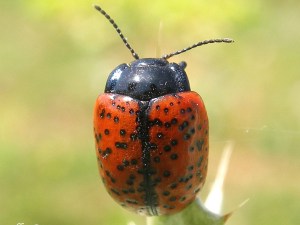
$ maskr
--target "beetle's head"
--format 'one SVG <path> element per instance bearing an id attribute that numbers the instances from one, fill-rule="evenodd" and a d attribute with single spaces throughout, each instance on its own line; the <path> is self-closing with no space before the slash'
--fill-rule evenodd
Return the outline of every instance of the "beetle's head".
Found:
<path id="1" fill-rule="evenodd" d="M 152 58 L 145 58 L 141 59 L 137 59 L 130 64 L 122 64 L 112 71 L 108 78 L 105 89 L 105 93 L 113 93 L 125 95 L 143 101 L 148 101 L 151 99 L 168 94 L 181 92 L 190 91 L 190 87 L 187 75 L 185 71 L 186 63 L 182 62 L 178 64 L 174 63 L 169 63 L 166 59 Z"/>

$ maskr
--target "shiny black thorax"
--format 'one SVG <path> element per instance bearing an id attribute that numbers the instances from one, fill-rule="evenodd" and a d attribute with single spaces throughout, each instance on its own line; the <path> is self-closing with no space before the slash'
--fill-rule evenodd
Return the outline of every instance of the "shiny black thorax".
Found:
<path id="1" fill-rule="evenodd" d="M 121 94 L 143 101 L 148 101 L 154 98 L 168 94 L 177 93 L 179 92 L 190 91 L 190 87 L 186 72 L 185 73 L 186 62 L 176 63 L 169 63 L 166 59 L 152 58 L 144 58 L 133 61 L 131 64 L 121 64 L 111 72 L 108 78 L 105 89 L 105 93 Z"/>

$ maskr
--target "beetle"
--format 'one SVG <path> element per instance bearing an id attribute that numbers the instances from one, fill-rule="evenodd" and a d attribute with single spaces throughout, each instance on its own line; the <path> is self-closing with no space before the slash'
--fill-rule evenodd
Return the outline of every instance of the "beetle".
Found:
<path id="1" fill-rule="evenodd" d="M 151 216 L 170 214 L 179 212 L 192 202 L 204 184 L 207 172 L 209 145 L 208 141 L 209 131 L 208 118 L 205 106 L 199 94 L 191 90 L 188 78 L 185 69 L 187 64 L 184 62 L 178 63 L 168 62 L 169 58 L 205 44 L 222 42 L 229 43 L 234 41 L 227 38 L 206 40 L 195 44 L 187 48 L 165 55 L 160 58 L 140 58 L 127 41 L 119 28 L 112 18 L 99 6 L 95 6 L 96 10 L 106 17 L 113 26 L 126 46 L 130 51 L 135 60 L 128 64 L 123 63 L 115 68 L 108 77 L 105 88 L 105 93 L 98 96 L 94 109 L 94 133 L 99 172 L 106 189 L 113 199 L 125 208 L 142 215 Z"/>

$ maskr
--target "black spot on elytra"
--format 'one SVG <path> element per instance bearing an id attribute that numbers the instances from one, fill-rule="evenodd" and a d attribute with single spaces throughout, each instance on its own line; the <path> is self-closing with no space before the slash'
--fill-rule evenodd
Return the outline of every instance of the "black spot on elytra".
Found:
<path id="1" fill-rule="evenodd" d="M 200 150 L 201 152 L 204 142 L 203 140 L 197 140 L 196 142 L 196 146 L 199 152 Z"/>
<path id="2" fill-rule="evenodd" d="M 173 125 L 177 123 L 179 121 L 175 118 L 174 117 L 171 121 L 171 125 L 172 123 Z"/>
<path id="3" fill-rule="evenodd" d="M 201 178 L 202 176 L 201 170 L 200 169 L 196 171 L 196 177 Z"/>
<path id="4" fill-rule="evenodd" d="M 178 155 L 174 153 L 175 154 L 171 154 L 170 158 L 173 160 L 176 160 L 178 157 Z"/>
<path id="5" fill-rule="evenodd" d="M 185 180 L 184 176 L 183 178 L 182 176 L 179 180 L 179 182 L 184 182 Z"/>
<path id="6" fill-rule="evenodd" d="M 130 179 L 126 181 L 126 184 L 129 185 L 133 185 L 134 184 L 133 180 Z"/>
<path id="7" fill-rule="evenodd" d="M 160 106 L 158 104 L 156 107 L 157 112 L 158 111 L 160 110 Z"/>
<path id="8" fill-rule="evenodd" d="M 135 189 L 131 187 L 131 188 L 128 189 L 129 193 L 135 193 Z"/>
<path id="9" fill-rule="evenodd" d="M 186 190 L 190 190 L 192 188 L 192 184 L 190 184 L 186 186 Z"/>
<path id="10" fill-rule="evenodd" d="M 115 194 L 119 196 L 122 194 L 118 193 L 120 192 L 112 188 L 110 190 Z"/>
<path id="11" fill-rule="evenodd" d="M 124 166 L 122 165 L 118 165 L 117 168 L 119 171 L 123 171 L 124 170 Z"/>
<path id="12" fill-rule="evenodd" d="M 171 175 L 170 171 L 167 171 L 167 170 L 163 172 L 163 176 L 165 177 L 169 177 Z"/>
<path id="13" fill-rule="evenodd" d="M 190 152 L 193 152 L 194 150 L 194 146 L 190 146 L 189 149 Z"/>
<path id="14" fill-rule="evenodd" d="M 162 194 L 165 196 L 169 196 L 170 194 L 170 192 L 168 191 L 164 191 Z"/>
<path id="15" fill-rule="evenodd" d="M 105 115 L 105 109 L 102 109 L 101 113 L 100 114 L 100 118 L 102 118 L 103 119 Z"/>
<path id="16" fill-rule="evenodd" d="M 127 147 L 127 143 L 123 142 L 116 142 L 115 144 L 116 148 L 123 149 L 127 149 L 128 145 Z"/>
<path id="17" fill-rule="evenodd" d="M 164 147 L 164 151 L 169 152 L 171 150 L 171 146 L 169 145 L 165 145 Z"/>
<path id="18" fill-rule="evenodd" d="M 164 108 L 164 112 L 167 114 L 169 111 L 169 109 L 168 108 Z"/>
<path id="19" fill-rule="evenodd" d="M 157 138 L 162 139 L 163 138 L 163 134 L 161 133 L 157 133 Z"/>
<path id="20" fill-rule="evenodd" d="M 156 156 L 153 158 L 154 162 L 159 163 L 160 161 L 160 157 L 158 156 Z"/>
<path id="21" fill-rule="evenodd" d="M 172 183 L 170 186 L 171 189 L 175 189 L 177 187 L 177 183 Z"/>
<path id="22" fill-rule="evenodd" d="M 178 200 L 182 202 L 186 200 L 186 198 L 187 197 L 183 196 Z"/>
<path id="23" fill-rule="evenodd" d="M 101 140 L 102 136 L 100 132 L 97 136 L 97 134 L 95 134 L 96 141 L 97 143 Z"/>
<path id="24" fill-rule="evenodd" d="M 121 129 L 120 131 L 120 135 L 123 136 L 127 135 L 126 134 L 126 130 L 125 129 Z"/>
<path id="25" fill-rule="evenodd" d="M 159 177 L 158 177 L 154 179 L 155 184 L 156 183 L 160 183 L 161 182 L 161 178 Z"/>
<path id="26" fill-rule="evenodd" d="M 102 170 L 103 168 L 103 166 L 101 161 L 100 160 L 98 156 L 97 159 L 99 165 Z"/>
<path id="27" fill-rule="evenodd" d="M 202 157 L 201 155 L 197 162 L 197 167 L 200 167 L 202 163 L 203 159 L 203 155 Z"/>
<path id="28" fill-rule="evenodd" d="M 192 110 L 189 106 L 186 111 L 188 112 L 192 112 Z"/>
<path id="29" fill-rule="evenodd" d="M 106 117 L 109 119 L 111 118 L 111 113 L 107 113 Z"/>
<path id="30" fill-rule="evenodd" d="M 185 109 L 181 109 L 180 112 L 182 114 L 184 114 L 185 113 Z"/>
<path id="31" fill-rule="evenodd" d="M 171 139 L 171 144 L 172 146 L 176 146 L 178 143 L 179 142 L 175 139 L 173 139 L 172 141 Z"/>
<path id="32" fill-rule="evenodd" d="M 141 213 L 145 210 L 142 209 L 139 209 L 138 212 Z"/>
<path id="33" fill-rule="evenodd" d="M 156 125 L 160 127 L 163 125 L 162 121 L 159 119 L 157 118 L 153 120 L 153 125 Z"/>
<path id="34" fill-rule="evenodd" d="M 166 128 L 170 128 L 171 127 L 171 123 L 167 122 L 166 121 L 164 125 Z"/>
<path id="35" fill-rule="evenodd" d="M 172 102 L 171 101 L 169 105 L 172 106 L 175 104 Z"/>
<path id="36" fill-rule="evenodd" d="M 184 126 L 184 128 L 188 127 L 189 124 L 188 121 L 184 121 L 182 125 Z"/>
<path id="37" fill-rule="evenodd" d="M 168 205 L 163 205 L 163 208 L 170 209 L 174 209 L 176 207 Z"/>
<path id="38" fill-rule="evenodd" d="M 169 199 L 169 201 L 173 202 L 177 200 L 178 199 L 174 196 L 171 196 Z"/>
<path id="39" fill-rule="evenodd" d="M 134 174 L 130 174 L 129 179 L 134 180 L 136 178 Z"/>
<path id="40" fill-rule="evenodd" d="M 185 140 L 189 140 L 191 137 L 192 136 L 188 133 L 186 133 L 185 135 L 184 133 L 183 139 Z"/>
<path id="41" fill-rule="evenodd" d="M 137 205 L 138 203 L 138 201 L 131 199 L 126 199 L 126 202 L 130 204 L 134 204 Z"/>
<path id="42" fill-rule="evenodd" d="M 181 125 L 180 124 L 178 128 L 181 132 L 182 131 L 187 127 L 188 127 L 189 124 L 188 121 L 184 121 Z"/>
<path id="43" fill-rule="evenodd" d="M 191 174 L 180 178 L 179 181 L 179 182 L 184 183 L 186 183 L 194 176 Z"/>
<path id="44" fill-rule="evenodd" d="M 103 157 L 107 157 L 108 155 L 112 153 L 112 149 L 108 147 L 103 151 L 102 150 L 102 155 Z M 100 153 L 100 152 L 99 151 L 99 153 Z"/>
<path id="45" fill-rule="evenodd" d="M 109 135 L 109 133 L 110 133 L 108 129 L 105 129 L 104 132 L 105 135 Z"/>
<path id="46" fill-rule="evenodd" d="M 123 159 L 122 163 L 124 167 L 130 166 L 128 165 L 130 164 L 128 160 Z"/>
<path id="47" fill-rule="evenodd" d="M 194 168 L 193 164 L 192 166 L 191 164 L 188 168 L 189 171 L 192 171 Z"/>
<path id="48" fill-rule="evenodd" d="M 119 122 L 119 117 L 115 116 L 114 118 L 114 122 L 117 123 Z"/>
<path id="49" fill-rule="evenodd" d="M 130 109 L 129 112 L 131 115 L 134 114 L 134 110 L 132 109 Z"/>
<path id="50" fill-rule="evenodd" d="M 131 161 L 131 165 L 137 165 L 138 162 L 137 159 L 132 159 Z"/>
<path id="51" fill-rule="evenodd" d="M 198 193 L 200 190 L 200 188 L 198 188 L 194 190 L 194 193 Z"/>

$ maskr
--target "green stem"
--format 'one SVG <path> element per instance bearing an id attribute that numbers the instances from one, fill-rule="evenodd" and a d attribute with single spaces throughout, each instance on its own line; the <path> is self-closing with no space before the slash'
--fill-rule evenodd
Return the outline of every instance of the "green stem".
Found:
<path id="1" fill-rule="evenodd" d="M 205 206 L 201 203 L 199 199 L 197 199 L 193 202 L 189 206 L 179 213 L 173 215 L 161 216 L 153 217 L 149 217 L 147 221 L 147 225 L 202 225 L 224 225 L 229 216 L 229 214 L 227 215 L 221 216 L 211 212 L 205 208 Z"/>

